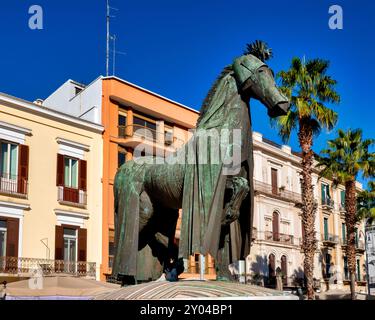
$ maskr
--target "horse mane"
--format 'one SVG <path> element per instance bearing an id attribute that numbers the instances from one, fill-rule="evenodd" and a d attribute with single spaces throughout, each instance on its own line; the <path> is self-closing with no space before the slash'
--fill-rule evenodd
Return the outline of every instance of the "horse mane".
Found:
<path id="1" fill-rule="evenodd" d="M 201 120 L 210 108 L 212 101 L 216 93 L 220 83 L 225 76 L 226 76 L 233 71 L 233 69 L 232 65 L 227 65 L 229 66 L 224 67 L 220 74 L 215 81 L 212 86 L 203 102 L 200 112 L 200 115 L 197 122 L 197 126 L 198 126 Z"/>

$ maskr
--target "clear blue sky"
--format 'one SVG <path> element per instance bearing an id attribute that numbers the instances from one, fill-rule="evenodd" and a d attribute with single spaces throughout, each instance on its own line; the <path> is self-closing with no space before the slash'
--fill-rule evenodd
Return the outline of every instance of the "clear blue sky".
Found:
<path id="1" fill-rule="evenodd" d="M 287 0 L 283 1 L 219 0 L 192 1 L 188 0 L 147 0 L 139 1 L 111 0 L 111 5 L 119 9 L 112 23 L 112 31 L 118 36 L 117 49 L 127 53 L 117 57 L 117 75 L 132 82 L 199 110 L 200 105 L 212 83 L 223 67 L 243 52 L 246 43 L 258 39 L 268 42 L 274 51 L 274 57 L 268 64 L 277 72 L 288 67 L 293 56 L 311 58 L 320 57 L 331 61 L 330 73 L 339 83 L 337 88 L 342 98 L 341 104 L 336 108 L 339 113 L 338 127 L 345 129 L 361 127 L 365 136 L 375 138 L 374 77 L 375 66 L 374 61 L 375 2 L 371 0 L 344 1 L 340 0 Z M 88 84 L 99 75 L 105 73 L 105 0 L 2 0 L 0 7 L 0 32 L 2 44 L 0 51 L 0 91 L 29 100 L 46 97 L 69 78 Z M 270 127 L 265 108 L 256 103 L 252 103 L 252 116 L 253 128 L 276 142 L 281 142 L 275 131 Z M 44 30 L 37 31 L 28 29 L 28 8 L 34 4 L 41 5 L 44 10 Z M 344 30 L 329 30 L 328 25 L 328 7 L 333 4 L 340 4 L 344 11 Z M 334 132 L 330 134 L 322 133 L 316 141 L 314 148 L 317 152 L 324 146 L 327 139 L 333 137 Z M 294 149 L 299 149 L 295 134 L 290 143 Z"/>

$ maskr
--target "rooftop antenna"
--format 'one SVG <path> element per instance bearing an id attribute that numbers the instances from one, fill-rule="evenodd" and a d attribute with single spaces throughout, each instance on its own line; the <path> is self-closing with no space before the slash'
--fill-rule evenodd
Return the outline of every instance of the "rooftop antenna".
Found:
<path id="1" fill-rule="evenodd" d="M 118 11 L 118 9 L 111 7 L 110 6 L 109 0 L 107 0 L 106 3 L 107 10 L 106 19 L 107 26 L 106 45 L 106 75 L 108 78 L 109 74 L 109 69 L 110 51 L 110 18 L 114 18 L 116 16 L 111 16 L 110 13 L 111 9 L 114 10 Z"/>
<path id="2" fill-rule="evenodd" d="M 117 36 L 115 35 L 111 36 L 110 37 L 113 42 L 113 47 L 112 51 L 113 55 L 113 76 L 115 76 L 116 62 L 116 55 L 119 54 L 126 55 L 126 53 L 119 51 L 116 50 L 116 44 Z"/>

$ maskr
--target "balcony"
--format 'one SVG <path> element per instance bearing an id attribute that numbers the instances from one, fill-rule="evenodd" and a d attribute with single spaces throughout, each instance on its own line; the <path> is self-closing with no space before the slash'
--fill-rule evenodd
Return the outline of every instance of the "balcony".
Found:
<path id="1" fill-rule="evenodd" d="M 0 257 L 0 275 L 23 277 L 29 277 L 37 271 L 41 270 L 44 276 L 71 275 L 69 276 L 81 277 L 96 278 L 96 263 L 92 262 L 77 262 L 58 260 L 27 258 L 5 257 Z"/>
<path id="2" fill-rule="evenodd" d="M 339 242 L 339 240 L 338 236 L 327 233 L 321 235 L 321 239 L 323 243 L 324 246 L 332 247 L 336 246 Z"/>
<path id="3" fill-rule="evenodd" d="M 174 150 L 183 145 L 184 141 L 176 137 L 174 137 L 172 133 L 166 132 L 162 132 L 139 125 L 128 125 L 126 126 L 118 126 L 118 138 L 122 140 L 120 143 L 125 146 L 134 147 L 141 143 L 145 143 L 149 144 L 154 147 L 170 148 Z"/>
<path id="4" fill-rule="evenodd" d="M 27 179 L 23 178 L 20 177 L 16 175 L 12 175 L 5 173 L 0 173 L 0 194 L 14 196 L 22 198 L 26 198 L 28 193 L 28 183 Z"/>
<path id="5" fill-rule="evenodd" d="M 322 201 L 322 208 L 326 210 L 330 210 L 334 209 L 334 201 L 330 198 L 323 198 Z"/>
<path id="6" fill-rule="evenodd" d="M 341 203 L 339 205 L 339 209 L 340 213 L 345 213 L 346 212 L 345 205 Z"/>
<path id="7" fill-rule="evenodd" d="M 68 205 L 80 207 L 85 207 L 87 204 L 87 195 L 86 191 L 81 190 L 67 187 L 59 186 L 58 189 L 58 199 L 59 203 L 66 205 Z"/>
<path id="8" fill-rule="evenodd" d="M 254 180 L 254 190 L 256 193 L 260 193 L 286 201 L 290 201 L 295 203 L 296 205 L 302 203 L 302 196 L 301 194 L 290 191 L 283 188 L 275 189 L 272 185 L 256 180 Z"/>
<path id="9" fill-rule="evenodd" d="M 289 245 L 297 245 L 300 243 L 297 241 L 295 241 L 295 239 L 293 235 L 284 234 L 280 233 L 276 233 L 271 231 L 265 231 L 264 234 L 264 240 L 269 241 L 281 243 Z"/>
<path id="10" fill-rule="evenodd" d="M 357 254 L 358 253 L 364 253 L 365 251 L 365 242 L 363 240 L 359 240 L 355 242 L 355 246 Z M 346 249 L 348 243 L 348 239 L 341 239 L 341 245 L 342 249 Z"/>

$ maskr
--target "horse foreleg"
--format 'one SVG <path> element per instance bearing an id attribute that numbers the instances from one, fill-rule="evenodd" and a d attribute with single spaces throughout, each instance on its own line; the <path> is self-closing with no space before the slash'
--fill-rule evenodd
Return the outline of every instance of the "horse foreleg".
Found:
<path id="1" fill-rule="evenodd" d="M 232 192 L 232 196 L 230 200 L 226 205 L 224 211 L 224 215 L 222 225 L 228 225 L 239 218 L 240 212 L 240 208 L 243 201 L 246 197 L 249 191 L 249 185 L 248 180 L 242 177 L 234 177 L 227 180 L 227 189 L 230 189 Z"/>

